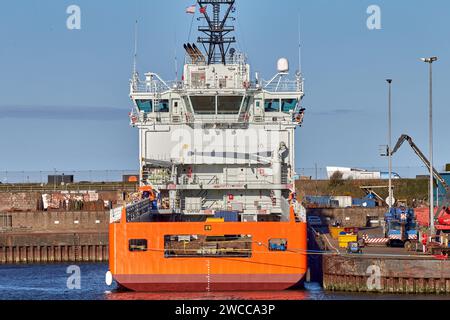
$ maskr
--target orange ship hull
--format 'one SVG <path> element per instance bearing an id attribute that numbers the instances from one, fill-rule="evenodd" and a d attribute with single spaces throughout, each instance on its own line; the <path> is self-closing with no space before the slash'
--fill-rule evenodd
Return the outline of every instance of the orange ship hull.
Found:
<path id="1" fill-rule="evenodd" d="M 215 223 L 202 222 L 168 223 L 125 223 L 123 218 L 120 223 L 111 223 L 110 228 L 110 270 L 114 278 L 121 287 L 134 291 L 147 292 L 173 291 L 177 292 L 220 291 L 233 291 L 284 290 L 301 285 L 307 270 L 307 230 L 306 223 L 290 222 L 279 222 Z M 250 257 L 167 257 L 165 253 L 165 237 L 169 235 L 202 235 L 217 236 L 233 234 L 251 235 L 252 240 Z M 147 239 L 148 247 L 145 252 L 134 252 L 129 249 L 129 239 Z M 288 243 L 287 251 L 270 251 L 268 241 L 275 238 L 287 239 Z"/>

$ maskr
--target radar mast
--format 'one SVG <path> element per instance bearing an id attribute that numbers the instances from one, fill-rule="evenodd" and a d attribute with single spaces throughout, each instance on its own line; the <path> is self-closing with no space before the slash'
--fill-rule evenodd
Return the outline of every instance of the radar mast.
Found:
<path id="1" fill-rule="evenodd" d="M 197 42 L 202 44 L 208 56 L 208 64 L 219 63 L 226 64 L 226 56 L 231 44 L 236 42 L 235 36 L 228 36 L 228 34 L 234 31 L 234 26 L 227 26 L 226 22 L 230 17 L 230 13 L 234 12 L 234 6 L 235 0 L 197 0 L 200 7 L 200 11 L 203 15 L 208 25 L 199 27 L 198 30 L 206 35 L 208 37 L 199 37 Z M 225 9 L 225 14 L 221 16 L 221 10 L 223 6 Z M 211 7 L 212 17 L 208 13 L 208 7 Z M 219 53 L 215 54 L 218 48 Z"/>

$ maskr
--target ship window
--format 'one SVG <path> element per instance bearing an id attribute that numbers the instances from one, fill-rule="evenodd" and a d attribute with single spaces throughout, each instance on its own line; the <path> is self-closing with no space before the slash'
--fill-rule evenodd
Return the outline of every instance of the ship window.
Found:
<path id="1" fill-rule="evenodd" d="M 136 104 L 139 110 L 147 113 L 154 111 L 152 109 L 152 101 L 150 100 L 136 100 Z"/>
<path id="2" fill-rule="evenodd" d="M 293 110 L 294 110 L 297 105 L 298 101 L 297 99 L 283 99 L 281 103 L 281 108 L 282 112 L 289 112 Z"/>
<path id="3" fill-rule="evenodd" d="M 243 97 L 241 96 L 219 96 L 218 99 L 218 113 L 221 114 L 238 114 L 241 106 Z"/>
<path id="4" fill-rule="evenodd" d="M 197 114 L 215 114 L 216 110 L 215 101 L 215 96 L 192 96 L 190 97 L 194 111 Z"/>
<path id="5" fill-rule="evenodd" d="M 158 102 L 160 103 L 155 104 L 155 112 L 168 113 L 169 111 L 169 100 L 162 100 Z"/>
<path id="6" fill-rule="evenodd" d="M 132 252 L 144 252 L 148 250 L 147 241 L 146 239 L 133 239 L 129 240 L 129 251 Z"/>
<path id="7" fill-rule="evenodd" d="M 279 112 L 280 110 L 280 103 L 279 99 L 267 99 L 269 100 L 265 100 L 265 112 Z"/>
<path id="8" fill-rule="evenodd" d="M 191 79 L 191 84 L 193 88 L 203 88 L 205 85 L 206 80 L 206 76 L 205 72 L 192 72 L 191 75 L 192 81 Z"/>
<path id="9" fill-rule="evenodd" d="M 272 251 L 287 251 L 287 239 L 270 239 L 269 242 L 269 250 Z"/>
<path id="10" fill-rule="evenodd" d="M 165 258 L 214 257 L 235 257 L 248 258 L 252 256 L 252 236 L 248 235 L 220 235 L 216 236 L 196 235 L 168 235 L 164 237 L 165 245 Z"/>

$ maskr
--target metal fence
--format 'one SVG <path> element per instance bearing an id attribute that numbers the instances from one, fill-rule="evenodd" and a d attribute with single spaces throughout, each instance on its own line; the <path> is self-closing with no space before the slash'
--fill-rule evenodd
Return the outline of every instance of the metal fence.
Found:
<path id="1" fill-rule="evenodd" d="M 123 182 L 123 176 L 130 175 L 139 175 L 139 170 L 133 169 L 127 170 L 74 170 L 32 171 L 7 171 L 9 170 L 0 171 L 0 184 L 17 184 L 21 183 L 44 184 L 48 184 L 48 176 L 57 175 L 64 175 L 69 176 L 74 175 L 74 183 L 87 182 L 91 183 L 102 182 Z M 298 178 L 303 177 L 320 180 L 328 180 L 327 168 L 321 166 L 309 168 L 297 168 L 296 171 Z M 428 169 L 424 166 L 413 166 L 409 167 L 394 167 L 393 172 L 398 174 L 402 178 L 415 178 L 421 175 L 428 175 Z M 379 172 L 388 173 L 388 167 L 374 167 L 355 167 L 355 168 L 372 172 Z M 446 171 L 443 169 L 438 167 L 439 172 Z"/>
<path id="2" fill-rule="evenodd" d="M 80 170 L 76 171 L 70 170 L 64 171 L 54 170 L 52 171 L 0 171 L 0 184 L 17 184 L 21 183 L 44 184 L 48 184 L 48 176 L 57 175 L 74 176 L 74 183 L 87 182 L 123 182 L 123 175 L 139 175 L 139 170 Z"/>
<path id="3" fill-rule="evenodd" d="M 416 178 L 418 176 L 424 176 L 429 175 L 428 169 L 424 166 L 412 166 L 408 167 L 393 167 L 392 172 L 398 174 L 401 178 L 410 179 Z M 319 167 L 307 168 L 297 168 L 296 171 L 298 178 L 304 177 L 309 179 L 310 178 L 316 180 L 325 180 L 329 179 L 326 167 Z M 368 172 L 381 173 L 388 173 L 389 170 L 388 167 L 378 167 L 374 166 L 372 167 L 353 167 L 356 169 L 361 170 L 365 170 Z M 445 172 L 444 168 L 437 167 L 439 172 Z M 385 174 L 384 177 L 389 177 Z"/>

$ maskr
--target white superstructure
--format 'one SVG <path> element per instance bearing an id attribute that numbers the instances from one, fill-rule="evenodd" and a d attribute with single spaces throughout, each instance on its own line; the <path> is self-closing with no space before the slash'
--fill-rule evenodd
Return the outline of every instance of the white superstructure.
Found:
<path id="1" fill-rule="evenodd" d="M 260 80 L 257 75 L 252 80 L 250 67 L 247 63 L 245 55 L 232 50 L 224 56 L 224 60 L 214 63 L 205 58 L 195 45 L 185 45 L 187 56 L 181 81 L 165 82 L 156 73 L 148 72 L 142 80 L 135 72 L 130 87 L 130 96 L 134 103 L 134 109 L 130 115 L 132 125 L 139 129 L 141 185 L 150 185 L 159 191 L 161 212 L 190 214 L 210 214 L 216 211 L 235 211 L 250 215 L 285 215 L 287 199 L 293 190 L 293 178 L 295 174 L 295 129 L 302 124 L 304 110 L 301 106 L 303 91 L 303 80 L 300 73 L 290 78 L 287 59 L 278 60 L 279 72 L 269 81 Z"/>
<path id="2" fill-rule="evenodd" d="M 332 179 L 333 176 L 337 173 L 342 174 L 342 179 L 345 180 L 351 179 L 358 180 L 371 180 L 388 179 L 390 174 L 386 172 L 376 171 L 370 171 L 363 169 L 352 168 L 346 167 L 327 167 L 327 173 L 328 179 Z M 393 172 L 391 176 L 393 180 L 394 179 L 400 179 L 400 177 L 397 173 Z"/>

